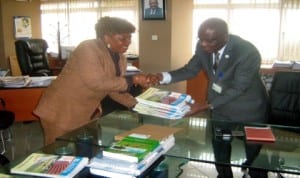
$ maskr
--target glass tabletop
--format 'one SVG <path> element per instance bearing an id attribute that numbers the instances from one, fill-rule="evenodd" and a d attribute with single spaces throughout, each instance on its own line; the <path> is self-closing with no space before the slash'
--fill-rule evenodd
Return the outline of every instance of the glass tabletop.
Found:
<path id="1" fill-rule="evenodd" d="M 90 144 L 99 145 L 97 146 L 107 147 L 111 145 L 115 141 L 114 136 L 123 132 L 130 130 L 147 123 L 148 124 L 164 125 L 165 126 L 175 127 L 183 120 L 171 120 L 155 117 L 153 116 L 141 115 L 135 112 L 129 111 L 115 111 L 98 119 L 92 121 L 84 126 L 77 129 L 69 133 L 57 138 L 57 140 L 62 140 L 74 142 L 83 141 L 89 142 Z"/>
<path id="2" fill-rule="evenodd" d="M 58 140 L 54 143 L 46 146 L 36 151 L 36 152 L 49 154 L 64 155 L 82 156 L 91 158 L 95 156 L 95 155 L 103 150 L 103 148 L 96 145 L 80 142 L 71 142 L 60 140 Z M 173 158 L 169 158 L 163 157 L 155 163 L 140 176 L 138 177 L 143 178 L 141 177 L 156 178 L 158 177 L 171 178 L 177 177 L 182 173 L 181 166 L 188 161 L 185 159 Z M 10 175 L 10 168 L 18 164 L 28 156 L 15 161 L 4 167 L 0 168 L 0 173 Z M 87 167 L 80 172 L 74 178 L 97 178 L 102 176 L 92 175 Z M 31 177 L 35 176 L 30 176 L 13 174 L 12 176 L 16 178 Z"/>
<path id="3" fill-rule="evenodd" d="M 244 134 L 244 126 L 252 125 L 248 123 L 236 123 L 226 120 L 216 120 L 209 118 L 207 113 L 203 113 L 199 115 L 176 120 L 159 118 L 152 116 L 142 115 L 135 112 L 127 111 L 115 111 L 105 116 L 95 120 L 84 126 L 58 138 L 58 140 L 63 140 L 76 143 L 84 141 L 92 145 L 96 145 L 100 147 L 108 147 L 115 141 L 114 136 L 118 134 L 132 129 L 144 124 L 153 124 L 181 128 L 175 135 L 175 146 L 164 155 L 167 157 L 171 157 L 184 160 L 188 160 L 227 165 L 240 167 L 264 169 L 264 170 L 285 173 L 300 174 L 299 162 L 300 158 L 300 128 L 294 127 L 287 127 L 272 125 L 256 124 L 252 126 L 270 126 L 276 138 L 276 142 L 255 142 L 246 140 Z M 232 131 L 232 136 L 226 138 L 215 136 L 216 127 L 220 127 Z"/>
<path id="4" fill-rule="evenodd" d="M 295 128 L 271 125 L 243 123 L 236 123 L 224 120 L 218 120 L 195 117 L 185 118 L 185 120 L 179 127 L 183 129 L 175 135 L 176 145 L 171 150 L 166 153 L 166 156 L 181 158 L 185 158 L 191 160 L 217 164 L 221 164 L 240 167 L 263 169 L 270 171 L 285 173 L 300 174 L 299 159 L 300 161 L 300 128 Z M 276 142 L 267 142 L 249 141 L 245 139 L 244 126 L 265 127 L 270 127 L 276 139 Z M 216 136 L 216 128 L 228 129 L 232 132 L 230 137 Z"/>
<path id="5" fill-rule="evenodd" d="M 102 151 L 102 148 L 97 146 L 85 144 L 63 141 L 59 141 L 59 140 L 54 143 L 41 148 L 35 151 L 37 153 L 54 154 L 59 155 L 63 155 L 82 156 L 92 158 L 93 156 Z M 24 160 L 29 154 L 25 156 L 6 165 L 0 169 L 0 173 L 10 175 L 10 168 L 14 167 L 15 166 Z M 83 170 L 83 171 L 79 173 L 77 177 L 82 177 L 82 178 L 89 174 L 88 170 Z M 12 175 L 14 178 L 33 177 L 35 176 L 30 176 L 14 174 Z"/>

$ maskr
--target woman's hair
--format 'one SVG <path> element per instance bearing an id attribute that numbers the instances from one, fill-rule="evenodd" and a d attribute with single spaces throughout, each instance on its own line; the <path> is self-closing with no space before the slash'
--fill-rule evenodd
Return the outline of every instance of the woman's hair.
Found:
<path id="1" fill-rule="evenodd" d="M 129 33 L 133 33 L 135 32 L 135 28 L 133 24 L 124 19 L 115 17 L 110 17 L 106 16 L 99 19 L 95 26 L 96 34 L 97 38 L 104 38 L 102 37 L 106 34 L 110 34 L 110 35 L 114 34 Z"/>

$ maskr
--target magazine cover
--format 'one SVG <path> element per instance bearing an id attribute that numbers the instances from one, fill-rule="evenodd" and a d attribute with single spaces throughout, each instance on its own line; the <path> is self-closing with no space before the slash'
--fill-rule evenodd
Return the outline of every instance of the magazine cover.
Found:
<path id="1" fill-rule="evenodd" d="M 190 104 L 194 103 L 194 100 L 190 97 L 192 96 L 182 93 L 175 92 L 173 91 L 169 91 L 150 87 L 152 88 L 149 88 L 140 95 L 136 97 L 138 104 L 132 109 L 142 114 L 151 115 L 164 118 L 173 119 L 178 119 L 183 117 L 186 113 L 190 111 Z"/>
<path id="2" fill-rule="evenodd" d="M 67 156 L 61 156 L 49 154 L 37 153 L 32 153 L 32 154 L 28 156 L 25 160 L 17 165 L 11 169 L 11 173 L 27 175 L 41 176 L 46 177 L 73 177 L 85 167 L 88 163 L 88 158 L 83 157 Z"/>

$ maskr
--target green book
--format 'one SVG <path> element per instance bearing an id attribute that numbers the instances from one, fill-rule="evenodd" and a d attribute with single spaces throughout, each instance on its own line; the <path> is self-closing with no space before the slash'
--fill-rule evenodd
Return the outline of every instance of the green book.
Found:
<path id="1" fill-rule="evenodd" d="M 125 137 L 121 140 L 115 143 L 111 146 L 103 151 L 103 156 L 107 156 L 108 157 L 126 161 L 131 162 L 137 163 L 144 159 L 144 158 L 156 148 L 160 145 L 159 141 L 157 140 L 146 138 L 140 138 L 128 136 L 126 137 Z"/>

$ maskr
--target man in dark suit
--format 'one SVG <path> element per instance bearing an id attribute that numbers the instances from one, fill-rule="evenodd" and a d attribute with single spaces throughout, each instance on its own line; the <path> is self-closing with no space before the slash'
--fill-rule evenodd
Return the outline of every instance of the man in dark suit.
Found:
<path id="1" fill-rule="evenodd" d="M 158 0 L 149 0 L 149 8 L 145 9 L 145 17 L 148 18 L 163 18 L 163 9 L 159 7 L 158 2 Z"/>
<path id="2" fill-rule="evenodd" d="M 209 80 L 208 91 L 208 99 L 206 104 L 195 107 L 197 105 L 192 106 L 193 112 L 202 110 L 211 109 L 212 119 L 222 119 L 240 122 L 265 122 L 267 118 L 267 93 L 259 73 L 261 61 L 261 57 L 259 52 L 253 44 L 235 35 L 229 34 L 226 22 L 217 18 L 209 18 L 200 25 L 198 32 L 199 41 L 197 45 L 195 53 L 187 64 L 180 68 L 169 72 L 165 72 L 153 75 L 149 74 L 148 76 L 154 84 L 166 84 L 189 79 L 196 76 L 202 69 L 206 72 Z M 227 175 L 222 175 L 218 168 L 219 177 L 232 177 Z"/>
<path id="3" fill-rule="evenodd" d="M 235 35 L 229 34 L 226 22 L 217 18 L 210 18 L 202 23 L 198 31 L 199 42 L 198 42 L 195 53 L 187 64 L 180 68 L 172 71 L 159 73 L 154 75 L 148 74 L 154 84 L 165 84 L 177 82 L 189 79 L 195 77 L 202 69 L 206 72 L 209 80 L 208 97 L 207 103 L 197 108 L 201 110 L 211 109 L 213 118 L 228 119 L 233 121 L 254 122 L 263 122 L 266 120 L 267 98 L 267 93 L 259 73 L 261 61 L 261 57 L 259 52 L 253 44 Z M 215 61 L 216 53 L 219 53 L 219 61 Z M 214 65 L 218 62 L 218 66 Z"/>

